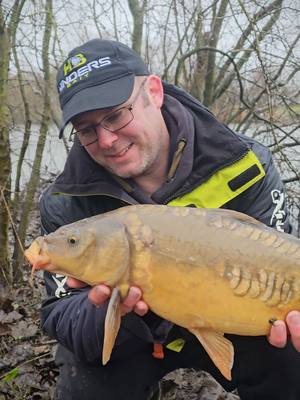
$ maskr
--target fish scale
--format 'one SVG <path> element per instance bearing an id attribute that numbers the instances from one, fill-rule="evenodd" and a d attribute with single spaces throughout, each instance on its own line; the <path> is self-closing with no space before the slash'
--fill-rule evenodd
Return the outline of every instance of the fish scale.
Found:
<path id="1" fill-rule="evenodd" d="M 236 267 L 233 267 L 232 270 L 225 270 L 224 276 L 229 280 L 229 284 L 236 295 L 241 296 L 249 295 L 252 299 L 257 297 L 268 305 L 273 306 L 278 305 L 278 307 L 282 306 L 290 301 L 295 292 L 291 288 L 293 285 L 293 281 L 287 281 L 286 275 L 282 273 L 276 274 L 272 271 L 268 274 L 265 270 L 263 273 L 252 275 L 249 270 Z"/>
<path id="2" fill-rule="evenodd" d="M 187 329 L 197 337 L 215 364 L 227 379 L 231 379 L 234 350 L 230 341 L 224 337 L 224 333 L 253 336 L 268 334 L 271 320 L 284 319 L 290 310 L 300 309 L 300 240 L 290 235 L 274 230 L 246 215 L 231 210 L 172 207 L 160 205 L 138 205 L 127 207 L 61 227 L 55 232 L 35 240 L 26 252 L 26 256 L 33 265 L 33 269 L 42 269 L 75 277 L 91 285 L 105 283 L 113 289 L 105 325 L 103 353 L 103 363 L 108 362 L 119 327 L 119 312 L 121 299 L 125 297 L 130 286 L 138 286 L 142 291 L 144 300 L 152 311 L 163 318 Z"/>

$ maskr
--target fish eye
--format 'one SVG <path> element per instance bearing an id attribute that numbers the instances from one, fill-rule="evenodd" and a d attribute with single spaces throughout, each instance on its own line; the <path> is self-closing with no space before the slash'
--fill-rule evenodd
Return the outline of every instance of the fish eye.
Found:
<path id="1" fill-rule="evenodd" d="M 74 236 L 69 236 L 67 240 L 70 245 L 75 245 L 77 243 L 78 239 Z"/>

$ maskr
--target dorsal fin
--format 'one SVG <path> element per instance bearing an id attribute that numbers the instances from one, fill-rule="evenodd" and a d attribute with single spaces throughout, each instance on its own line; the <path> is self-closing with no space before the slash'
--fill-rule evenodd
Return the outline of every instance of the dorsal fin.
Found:
<path id="1" fill-rule="evenodd" d="M 252 217 L 248 215 L 237 211 L 226 209 L 208 209 L 208 211 L 211 211 L 217 214 L 221 214 L 221 216 L 230 218 L 231 219 L 235 219 L 241 222 L 245 222 L 251 224 L 255 224 L 261 226 L 267 226 L 253 217 Z"/>

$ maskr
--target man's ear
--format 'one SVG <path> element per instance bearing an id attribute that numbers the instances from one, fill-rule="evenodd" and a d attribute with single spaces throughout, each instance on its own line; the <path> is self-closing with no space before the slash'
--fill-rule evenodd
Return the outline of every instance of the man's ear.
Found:
<path id="1" fill-rule="evenodd" d="M 162 82 L 160 77 L 156 75 L 150 75 L 148 78 L 146 85 L 146 90 L 148 94 L 149 98 L 153 105 L 159 109 L 160 109 L 163 103 L 164 97 L 164 92 Z"/>

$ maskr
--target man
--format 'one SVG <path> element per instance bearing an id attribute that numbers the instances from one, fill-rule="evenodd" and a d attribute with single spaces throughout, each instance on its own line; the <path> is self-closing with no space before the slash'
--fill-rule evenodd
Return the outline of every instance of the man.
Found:
<path id="1" fill-rule="evenodd" d="M 195 99 L 182 90 L 162 82 L 158 76 L 150 74 L 140 57 L 122 43 L 97 39 L 88 42 L 70 52 L 69 56 L 58 72 L 58 87 L 63 117 L 60 133 L 61 138 L 70 122 L 73 127 L 70 137 L 74 142 L 63 172 L 42 196 L 40 205 L 43 232 L 48 233 L 65 224 L 130 204 L 149 203 L 201 207 L 222 207 L 243 212 L 281 230 L 290 231 L 284 200 L 283 187 L 269 152 L 265 147 L 246 137 L 236 134 L 216 120 L 214 116 Z M 48 296 L 42 307 L 42 328 L 60 343 L 56 360 L 61 369 L 57 387 L 57 399 L 73 399 L 121 399 L 140 400 L 147 399 L 154 384 L 169 371 L 182 367 L 192 367 L 208 371 L 229 391 L 237 387 L 242 400 L 264 400 L 269 399 L 299 400 L 300 392 L 297 376 L 300 365 L 300 357 L 296 350 L 300 351 L 300 314 L 296 311 L 290 312 L 286 322 L 276 321 L 270 329 L 270 342 L 281 350 L 270 345 L 265 337 L 237 337 L 229 334 L 235 348 L 235 359 L 232 382 L 228 382 L 216 369 L 196 338 L 184 329 L 163 320 L 148 309 L 138 288 L 132 287 L 123 303 L 122 323 L 110 361 L 104 368 L 100 360 L 102 349 L 104 319 L 110 288 L 100 284 L 91 288 L 76 280 L 46 273 L 45 277 Z M 288 324 L 293 344 L 286 344 Z M 153 343 L 163 344 L 153 356 Z"/>

